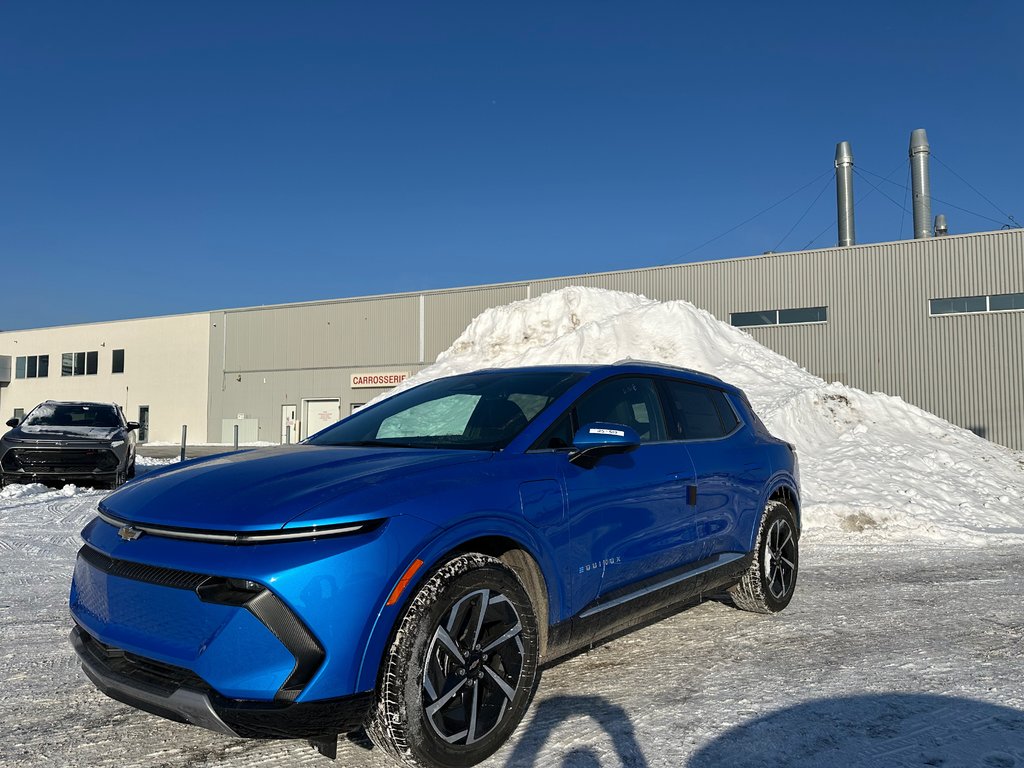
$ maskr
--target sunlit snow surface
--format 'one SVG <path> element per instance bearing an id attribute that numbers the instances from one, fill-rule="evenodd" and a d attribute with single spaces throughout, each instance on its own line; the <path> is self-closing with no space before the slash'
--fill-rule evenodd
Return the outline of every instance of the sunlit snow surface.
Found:
<path id="1" fill-rule="evenodd" d="M 749 335 L 685 301 L 656 302 L 637 295 L 591 288 L 571 287 L 482 312 L 435 364 L 408 379 L 398 390 L 442 376 L 489 367 L 584 363 L 612 363 L 627 359 L 654 361 L 704 371 L 742 388 L 765 423 L 774 434 L 796 445 L 800 459 L 805 528 L 866 533 L 873 537 L 979 543 L 996 534 L 1024 535 L 1024 454 L 994 444 L 891 395 L 866 393 L 838 383 L 827 383 L 786 358 L 762 346 Z"/>
<path id="2" fill-rule="evenodd" d="M 796 444 L 801 455 L 807 535 L 803 538 L 798 593 L 780 616 L 762 618 L 711 600 L 546 670 L 533 706 L 511 740 L 484 768 L 676 768 L 941 766 L 945 768 L 1024 768 L 1024 527 L 1022 458 L 890 396 L 865 393 L 819 379 L 685 302 L 656 303 L 630 294 L 572 288 L 483 313 L 439 360 L 408 383 L 483 367 L 647 359 L 708 371 L 744 388 L 772 432 Z M 92 518 L 104 491 L 31 485 L 0 489 L 0 724 L 0 766 L 88 766 L 92 768 L 224 766 L 384 768 L 378 753 L 344 742 L 333 765 L 302 743 L 246 741 L 168 722 L 105 698 L 83 677 L 68 643 L 67 594 L 82 526 Z M 139 458 L 139 472 L 171 461 Z"/>

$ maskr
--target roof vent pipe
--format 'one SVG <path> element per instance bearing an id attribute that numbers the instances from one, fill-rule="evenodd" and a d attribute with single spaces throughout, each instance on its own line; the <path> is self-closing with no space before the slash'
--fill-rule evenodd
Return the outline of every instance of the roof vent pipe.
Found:
<path id="1" fill-rule="evenodd" d="M 910 154 L 913 198 L 914 239 L 928 238 L 932 236 L 931 226 L 933 222 L 931 218 L 929 164 L 930 149 L 925 129 L 915 129 L 911 135 L 909 154 Z"/>
<path id="2" fill-rule="evenodd" d="M 853 158 L 851 146 L 848 141 L 837 143 L 835 157 L 837 205 L 838 239 L 839 246 L 850 246 L 856 244 L 854 218 L 853 179 Z"/>
<path id="3" fill-rule="evenodd" d="M 934 232 L 936 237 L 944 236 L 948 235 L 948 228 L 946 218 L 944 214 L 940 214 L 935 217 L 935 223 Z"/>

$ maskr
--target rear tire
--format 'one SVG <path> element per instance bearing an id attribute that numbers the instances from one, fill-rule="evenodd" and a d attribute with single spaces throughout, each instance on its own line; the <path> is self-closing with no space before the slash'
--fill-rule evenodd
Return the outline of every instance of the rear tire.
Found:
<path id="1" fill-rule="evenodd" d="M 513 570 L 496 558 L 469 552 L 451 559 L 434 572 L 418 590 L 400 621 L 382 668 L 376 708 L 366 729 L 371 740 L 395 762 L 420 768 L 461 768 L 478 764 L 503 745 L 524 716 L 539 682 L 537 620 L 526 590 Z"/>
<path id="2" fill-rule="evenodd" d="M 795 590 L 799 563 L 798 530 L 792 511 L 782 502 L 771 500 L 766 505 L 760 525 L 754 550 L 754 558 L 749 568 L 740 581 L 729 590 L 732 601 L 739 609 L 764 614 L 773 614 L 784 610 L 791 600 Z"/>

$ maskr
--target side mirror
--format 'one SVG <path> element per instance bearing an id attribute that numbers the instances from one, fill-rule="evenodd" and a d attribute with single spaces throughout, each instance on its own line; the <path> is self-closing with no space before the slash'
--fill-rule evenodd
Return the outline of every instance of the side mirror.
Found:
<path id="1" fill-rule="evenodd" d="M 13 418 L 6 421 L 6 426 L 13 428 L 17 427 L 20 422 L 18 418 Z"/>
<path id="2" fill-rule="evenodd" d="M 639 435 L 631 427 L 620 424 L 600 422 L 592 422 L 582 426 L 575 436 L 573 442 L 573 449 L 569 456 L 569 462 L 588 468 L 593 467 L 602 456 L 629 452 L 639 447 L 641 443 Z"/>
<path id="3" fill-rule="evenodd" d="M 140 423 L 135 421 L 130 421 L 126 423 L 126 428 L 128 431 L 137 430 L 140 428 Z"/>

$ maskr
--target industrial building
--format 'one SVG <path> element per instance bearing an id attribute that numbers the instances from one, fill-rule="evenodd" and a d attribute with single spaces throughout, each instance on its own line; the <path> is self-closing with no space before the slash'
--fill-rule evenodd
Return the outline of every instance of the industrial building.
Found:
<path id="1" fill-rule="evenodd" d="M 0 333 L 0 412 L 10 419 L 48 398 L 117 401 L 130 417 L 145 423 L 145 440 L 177 441 L 184 423 L 195 441 L 230 442 L 236 424 L 242 441 L 295 442 L 342 417 L 432 362 L 482 310 L 570 285 L 582 285 L 639 293 L 657 300 L 685 299 L 746 330 L 760 342 L 827 380 L 895 395 L 1005 446 L 1024 450 L 1024 230 L 1016 229 L 943 236 L 943 221 L 933 237 L 927 174 L 927 138 L 916 130 L 911 140 L 915 235 L 913 240 L 856 245 L 853 225 L 852 154 L 844 141 L 836 150 L 839 247 L 472 287 L 214 311 L 203 313 Z"/>

